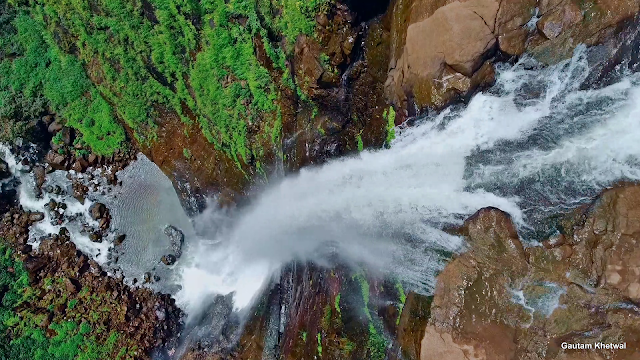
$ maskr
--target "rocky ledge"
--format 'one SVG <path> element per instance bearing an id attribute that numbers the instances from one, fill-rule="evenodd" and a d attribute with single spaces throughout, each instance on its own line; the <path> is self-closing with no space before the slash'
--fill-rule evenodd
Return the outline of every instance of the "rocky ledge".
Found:
<path id="1" fill-rule="evenodd" d="M 629 184 L 606 190 L 592 204 L 565 217 L 558 225 L 559 233 L 545 241 L 542 246 L 524 247 L 508 214 L 494 208 L 482 209 L 466 221 L 462 230 L 469 242 L 469 250 L 448 264 L 439 276 L 427 325 L 416 332 L 401 332 L 401 343 L 410 344 L 405 350 L 411 359 L 461 359 L 490 360 L 511 359 L 632 359 L 640 356 L 640 276 L 640 252 L 637 245 L 640 232 L 640 185 Z M 593 349 L 581 350 L 567 349 L 568 344 L 593 344 L 626 343 L 624 350 Z M 411 318 L 411 305 L 403 315 L 400 327 L 406 327 L 416 320 Z"/>

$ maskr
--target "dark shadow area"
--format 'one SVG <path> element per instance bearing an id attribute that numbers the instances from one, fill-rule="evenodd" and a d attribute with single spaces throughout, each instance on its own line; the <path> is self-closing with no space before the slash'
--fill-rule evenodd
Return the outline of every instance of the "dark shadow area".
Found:
<path id="1" fill-rule="evenodd" d="M 349 8 L 349 9 L 357 14 L 357 20 L 361 22 L 366 22 L 380 15 L 384 14 L 387 10 L 390 4 L 390 0 L 346 0 L 345 3 Z"/>

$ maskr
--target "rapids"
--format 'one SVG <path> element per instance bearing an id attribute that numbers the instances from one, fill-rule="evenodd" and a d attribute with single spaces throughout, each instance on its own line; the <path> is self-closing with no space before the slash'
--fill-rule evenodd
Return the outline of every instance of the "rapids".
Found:
<path id="1" fill-rule="evenodd" d="M 245 308 L 280 266 L 294 259 L 323 262 L 329 254 L 338 254 L 342 259 L 399 277 L 411 289 L 426 293 L 432 292 L 435 274 L 443 265 L 443 254 L 459 251 L 464 247 L 463 241 L 442 231 L 443 226 L 458 224 L 466 217 L 482 207 L 495 206 L 511 214 L 528 244 L 535 247 L 537 233 L 554 230 L 546 221 L 550 214 L 569 209 L 590 200 L 600 189 L 622 179 L 640 180 L 640 77 L 630 74 L 614 85 L 587 91 L 580 87 L 590 72 L 585 49 L 580 47 L 573 58 L 556 66 L 543 68 L 528 58 L 499 67 L 495 86 L 473 97 L 466 106 L 452 107 L 438 114 L 418 119 L 413 126 L 396 129 L 398 136 L 389 150 L 363 151 L 357 156 L 336 160 L 319 167 L 302 169 L 299 174 L 286 177 L 265 191 L 227 225 L 192 242 L 177 271 L 181 289 L 177 294 L 178 303 L 191 314 L 196 313 L 216 294 L 234 293 L 235 308 Z M 196 218 L 196 224 L 211 221 L 212 211 Z"/>

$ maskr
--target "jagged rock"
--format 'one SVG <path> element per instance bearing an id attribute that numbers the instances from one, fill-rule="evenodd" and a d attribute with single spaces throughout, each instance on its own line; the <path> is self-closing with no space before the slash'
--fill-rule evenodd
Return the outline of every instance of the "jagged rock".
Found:
<path id="1" fill-rule="evenodd" d="M 164 230 L 165 235 L 169 238 L 171 246 L 174 252 L 175 258 L 180 258 L 182 252 L 182 248 L 184 241 L 184 235 L 182 231 L 171 225 L 167 226 Z"/>
<path id="2" fill-rule="evenodd" d="M 68 164 L 67 159 L 64 155 L 58 154 L 52 151 L 49 151 L 45 157 L 45 161 L 50 165 L 52 169 L 57 170 L 67 170 Z"/>
<path id="3" fill-rule="evenodd" d="M 175 264 L 176 260 L 177 260 L 175 255 L 170 254 L 168 255 L 162 256 L 161 260 L 165 265 L 170 266 L 174 264 Z"/>
<path id="4" fill-rule="evenodd" d="M 115 246 L 119 246 L 122 245 L 126 238 L 126 236 L 125 234 L 121 234 L 117 236 L 116 237 L 114 240 L 114 244 Z"/>
<path id="5" fill-rule="evenodd" d="M 460 97 L 466 97 L 493 81 L 492 75 L 477 73 L 484 66 L 494 67 L 491 63 L 498 49 L 503 53 L 517 56 L 529 51 L 540 61 L 547 64 L 555 63 L 570 57 L 578 44 L 596 45 L 607 42 L 626 28 L 637 26 L 631 19 L 640 12 L 640 3 L 634 0 L 597 0 L 587 5 L 582 2 L 570 0 L 546 1 L 540 3 L 532 0 L 519 1 L 515 0 L 428 1 L 420 0 L 397 1 L 390 9 L 392 54 L 385 89 L 387 96 L 395 105 L 400 115 L 410 113 L 414 104 L 420 108 L 441 108 Z M 538 9 L 540 18 L 534 27 L 532 22 L 527 26 Z"/>
<path id="6" fill-rule="evenodd" d="M 590 207 L 577 211 L 562 222 L 561 234 L 545 242 L 543 247 L 523 248 L 509 216 L 497 209 L 483 209 L 467 220 L 461 232 L 468 238 L 469 250 L 448 264 L 438 277 L 428 322 L 421 334 L 420 359 L 458 360 L 463 358 L 476 359 L 601 359 L 627 360 L 640 353 L 640 318 L 636 307 L 627 305 L 630 299 L 638 300 L 636 289 L 640 286 L 636 269 L 640 268 L 640 251 L 636 250 L 640 232 L 640 185 L 627 185 L 605 191 Z M 584 353 L 561 349 L 561 343 L 627 342 L 627 349 L 607 353 L 597 349 Z M 415 341 L 409 341 L 403 347 L 406 353 L 415 353 Z M 400 334 L 409 332 L 409 326 L 401 323 Z M 406 312 L 416 307 L 407 302 Z"/>
<path id="7" fill-rule="evenodd" d="M 90 206 L 89 211 L 91 218 L 96 221 L 101 219 L 105 217 L 107 213 L 108 209 L 107 208 L 103 203 L 97 202 Z"/>
<path id="8" fill-rule="evenodd" d="M 91 241 L 97 243 L 101 243 L 103 238 L 102 236 L 103 235 L 98 232 L 94 232 L 89 235 L 90 242 Z"/>
<path id="9" fill-rule="evenodd" d="M 36 186 L 36 189 L 40 190 L 45 182 L 46 180 L 46 171 L 44 167 L 39 165 L 33 168 L 33 172 Z"/>
<path id="10" fill-rule="evenodd" d="M 44 213 L 40 212 L 33 212 L 29 214 L 29 220 L 32 222 L 38 222 L 44 220 L 45 216 Z"/>

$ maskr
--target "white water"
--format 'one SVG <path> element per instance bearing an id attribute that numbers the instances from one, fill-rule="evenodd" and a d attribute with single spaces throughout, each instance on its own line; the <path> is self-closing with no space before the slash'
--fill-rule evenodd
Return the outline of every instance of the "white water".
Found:
<path id="1" fill-rule="evenodd" d="M 401 129 L 390 150 L 363 152 L 357 157 L 338 160 L 317 168 L 305 169 L 269 189 L 227 229 L 211 236 L 212 240 L 193 243 L 181 270 L 183 289 L 177 294 L 178 302 L 190 313 L 197 312 L 213 295 L 235 292 L 235 306 L 241 308 L 247 306 L 276 269 L 292 259 L 322 260 L 328 244 L 343 258 L 383 271 L 395 273 L 413 288 L 425 291 L 432 289 L 435 272 L 443 266 L 435 250 L 457 251 L 462 245 L 461 240 L 439 230 L 443 224 L 458 223 L 481 207 L 494 206 L 510 213 L 521 229 L 526 229 L 551 209 L 571 205 L 589 198 L 599 189 L 621 178 L 640 179 L 640 141 L 640 88 L 636 77 L 630 77 L 615 85 L 599 90 L 582 91 L 577 87 L 588 74 L 582 49 L 572 60 L 552 68 L 538 69 L 526 59 L 512 67 L 499 69 L 497 83 L 490 92 L 476 95 L 464 109 L 447 110 L 409 129 Z"/>
<path id="2" fill-rule="evenodd" d="M 63 194 L 59 195 L 44 192 L 40 198 L 36 197 L 35 190 L 35 181 L 31 173 L 22 171 L 24 167 L 20 164 L 16 158 L 5 145 L 0 144 L 0 153 L 8 164 L 11 171 L 18 179 L 20 183 L 18 188 L 19 202 L 25 210 L 44 213 L 45 219 L 36 223 L 30 228 L 29 243 L 37 249 L 41 237 L 59 233 L 61 227 L 66 227 L 72 240 L 80 251 L 88 255 L 102 265 L 108 260 L 109 252 L 112 246 L 109 242 L 95 243 L 91 241 L 87 235 L 81 232 L 82 223 L 96 227 L 98 223 L 89 217 L 89 210 L 93 202 L 87 200 L 82 204 L 71 196 Z M 63 224 L 54 224 L 46 205 L 52 199 L 60 203 L 65 203 L 68 207 L 64 210 L 65 218 Z M 71 183 L 62 172 L 55 172 L 48 175 L 43 188 L 49 185 L 57 185 L 65 189 L 67 193 L 71 193 Z M 75 216 L 76 220 L 69 221 Z"/>

